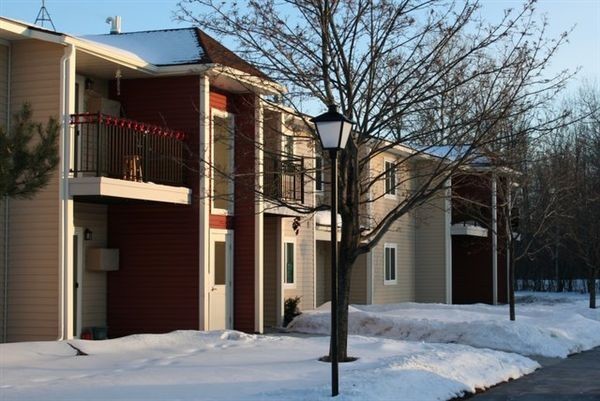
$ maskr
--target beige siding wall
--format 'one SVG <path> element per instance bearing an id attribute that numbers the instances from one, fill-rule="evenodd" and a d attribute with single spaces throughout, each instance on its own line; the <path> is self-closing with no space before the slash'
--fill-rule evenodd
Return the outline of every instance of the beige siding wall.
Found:
<path id="1" fill-rule="evenodd" d="M 296 283 L 292 286 L 284 285 L 284 299 L 298 296 L 301 297 L 299 308 L 302 310 L 314 309 L 314 280 L 315 276 L 314 261 L 315 254 L 314 241 L 314 234 L 312 221 L 308 220 L 301 223 L 299 234 L 295 234 L 292 226 L 293 218 L 282 218 L 282 232 L 284 241 L 290 239 L 295 241 L 296 259 Z"/>
<path id="2" fill-rule="evenodd" d="M 316 268 L 317 281 L 316 288 L 316 307 L 322 306 L 320 305 L 331 300 L 331 253 L 329 241 L 316 241 L 316 251 L 317 255 Z M 358 258 L 353 267 L 351 279 L 350 300 L 351 304 L 367 304 L 367 270 L 366 265 L 367 255 L 363 255 Z"/>
<path id="3" fill-rule="evenodd" d="M 446 245 L 445 200 L 441 197 L 436 197 L 429 203 L 421 207 L 417 211 L 416 250 L 416 300 L 419 302 L 446 302 L 446 269 L 445 265 L 446 261 L 445 249 Z"/>
<path id="4" fill-rule="evenodd" d="M 10 201 L 10 239 L 9 260 L 7 341 L 42 340 L 55 339 L 58 334 L 59 210 L 58 174 L 55 174 L 49 185 L 31 200 L 20 200 Z M 50 116 L 59 117 L 60 59 L 63 53 L 62 46 L 29 40 L 13 42 L 11 62 L 11 109 L 16 112 L 24 102 L 30 102 L 33 110 L 33 118 L 37 121 L 45 123 Z"/>
<path id="5" fill-rule="evenodd" d="M 277 286 L 278 278 L 277 269 L 279 265 L 278 261 L 277 236 L 277 231 L 280 217 L 270 216 L 264 216 L 264 262 L 263 275 L 264 279 L 263 283 L 264 299 L 264 323 L 265 327 L 275 327 L 277 324 L 277 304 L 279 301 L 277 297 Z"/>
<path id="6" fill-rule="evenodd" d="M 82 296 L 82 328 L 91 327 L 106 327 L 106 287 L 107 273 L 88 270 L 86 270 L 86 248 L 103 248 L 107 246 L 107 206 L 94 204 L 80 203 L 74 202 L 74 226 L 82 228 L 82 230 L 88 229 L 92 231 L 92 240 L 88 241 L 83 241 L 84 251 L 83 259 Z"/>
<path id="7" fill-rule="evenodd" d="M 408 213 L 394 223 L 372 251 L 373 289 L 372 302 L 376 304 L 415 301 L 415 225 L 413 213 Z M 397 182 L 407 181 L 407 184 L 396 189 L 396 197 L 381 196 L 385 191 L 384 181 L 380 180 L 373 186 L 371 195 L 372 199 L 377 199 L 372 204 L 370 212 L 372 219 L 371 224 L 378 224 L 385 216 L 411 188 L 411 181 L 407 179 L 411 173 L 408 168 L 399 168 L 397 174 Z M 384 285 L 384 247 L 386 243 L 397 245 L 397 261 L 396 284 Z M 384 161 L 389 160 L 393 161 L 397 156 L 387 153 L 374 158 L 371 162 L 371 171 L 374 176 L 384 171 Z"/>

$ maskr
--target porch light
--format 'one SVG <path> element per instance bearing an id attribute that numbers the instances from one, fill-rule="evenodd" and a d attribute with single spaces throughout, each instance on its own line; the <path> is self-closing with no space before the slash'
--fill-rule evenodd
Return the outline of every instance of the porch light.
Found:
<path id="1" fill-rule="evenodd" d="M 330 105 L 328 111 L 310 120 L 315 124 L 315 125 L 323 150 L 341 150 L 345 148 L 348 139 L 354 122 L 350 120 L 338 112 L 336 105 Z"/>
<path id="2" fill-rule="evenodd" d="M 92 240 L 93 237 L 92 236 L 93 233 L 92 232 L 90 229 L 86 228 L 84 232 L 84 240 L 88 241 Z"/>
<path id="3" fill-rule="evenodd" d="M 331 283 L 331 332 L 330 336 L 331 346 L 330 363 L 331 361 L 332 397 L 339 395 L 339 383 L 338 364 L 339 360 L 338 349 L 339 324 L 338 313 L 338 290 L 339 286 L 338 267 L 337 224 L 337 194 L 338 178 L 337 155 L 338 151 L 343 151 L 345 147 L 354 123 L 343 115 L 337 112 L 337 107 L 330 104 L 328 112 L 316 117 L 311 120 L 315 125 L 323 150 L 329 150 L 331 166 Z"/>

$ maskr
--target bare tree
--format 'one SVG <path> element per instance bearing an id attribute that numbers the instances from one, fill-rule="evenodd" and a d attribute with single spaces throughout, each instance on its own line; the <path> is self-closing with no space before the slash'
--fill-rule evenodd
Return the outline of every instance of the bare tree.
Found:
<path id="1" fill-rule="evenodd" d="M 339 0 L 291 0 L 283 2 L 260 0 L 238 3 L 213 0 L 184 0 L 179 3 L 177 16 L 219 36 L 236 41 L 240 53 L 273 80 L 286 86 L 289 90 L 280 99 L 310 126 L 303 112 L 307 101 L 318 102 L 320 107 L 338 103 L 343 114 L 356 122 L 355 130 L 339 160 L 339 211 L 342 221 L 339 255 L 339 320 L 341 327 L 338 355 L 341 361 L 347 359 L 347 327 L 351 270 L 357 257 L 371 250 L 398 219 L 438 195 L 450 177 L 475 158 L 479 150 L 489 148 L 498 138 L 496 126 L 508 118 L 516 118 L 543 104 L 560 90 L 569 74 L 564 73 L 549 79 L 541 73 L 566 36 L 551 41 L 545 38 L 546 21 L 536 18 L 532 0 L 516 10 L 507 10 L 497 23 L 487 23 L 480 18 L 476 0 L 457 4 L 434 0 Z M 397 204 L 376 220 L 367 214 L 367 206 L 385 195 L 373 189 L 390 176 L 390 171 L 412 171 L 393 183 L 400 195 Z M 409 149 L 384 171 L 373 171 L 372 161 L 385 152 L 398 148 Z M 288 201 L 288 206 L 309 214 L 320 207 L 306 208 Z M 427 168 L 415 169 L 415 162 L 427 159 Z"/>
<path id="2" fill-rule="evenodd" d="M 568 129 L 563 151 L 570 160 L 568 168 L 568 181 L 573 188 L 563 207 L 569 216 L 564 222 L 570 253 L 576 257 L 583 265 L 587 273 L 587 285 L 589 293 L 589 308 L 596 308 L 596 281 L 600 273 L 600 248 L 598 244 L 600 240 L 600 89 L 596 86 L 589 84 L 581 88 L 574 100 L 573 105 L 575 112 L 582 116 L 581 120 Z"/>

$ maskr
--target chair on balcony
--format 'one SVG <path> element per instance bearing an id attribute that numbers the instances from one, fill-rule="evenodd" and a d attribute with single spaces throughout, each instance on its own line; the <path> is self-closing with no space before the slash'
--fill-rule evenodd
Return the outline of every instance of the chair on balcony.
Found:
<path id="1" fill-rule="evenodd" d="M 141 159 L 139 155 L 124 155 L 123 176 L 123 180 L 136 181 L 140 182 L 143 181 Z"/>

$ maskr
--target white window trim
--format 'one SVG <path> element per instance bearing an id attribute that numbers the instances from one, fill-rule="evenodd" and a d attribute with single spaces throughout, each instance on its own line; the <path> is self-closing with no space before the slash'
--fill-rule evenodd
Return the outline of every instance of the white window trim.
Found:
<path id="1" fill-rule="evenodd" d="M 297 284 L 297 267 L 298 269 L 297 260 L 297 254 L 296 239 L 292 237 L 284 237 L 282 243 L 282 253 L 281 251 L 282 259 L 282 279 L 283 285 L 285 289 L 292 289 L 296 288 Z M 294 265 L 293 274 L 293 283 L 287 283 L 285 282 L 287 270 L 286 272 L 287 265 L 286 267 L 286 243 L 293 243 L 294 254 L 293 267 Z"/>
<path id="2" fill-rule="evenodd" d="M 235 151 L 235 136 L 233 135 L 235 127 L 235 118 L 234 114 L 219 109 L 211 108 L 210 127 L 210 156 L 211 160 L 210 173 L 210 189 L 210 200 L 211 214 L 218 215 L 234 215 L 235 185 L 234 179 L 229 181 L 229 186 L 231 197 L 230 207 L 227 209 L 223 209 L 214 207 L 214 186 L 215 178 L 213 174 L 214 146 L 214 117 L 229 119 L 231 132 L 233 136 L 232 141 L 232 148 L 230 154 L 230 162 L 232 169 L 235 169 L 234 161 Z"/>
<path id="3" fill-rule="evenodd" d="M 384 176 L 384 198 L 387 199 L 397 199 L 397 190 L 398 184 L 397 186 L 398 175 L 397 171 L 396 160 L 395 160 L 388 158 L 384 158 L 383 166 Z M 393 193 L 388 193 L 387 188 L 387 170 L 386 165 L 387 163 L 391 163 L 394 165 L 395 185 L 393 189 Z"/>
<path id="4" fill-rule="evenodd" d="M 396 285 L 398 276 L 398 258 L 397 243 L 385 243 L 383 251 L 383 273 L 384 285 Z M 386 280 L 386 249 L 393 248 L 395 256 L 394 261 L 394 280 Z"/>

